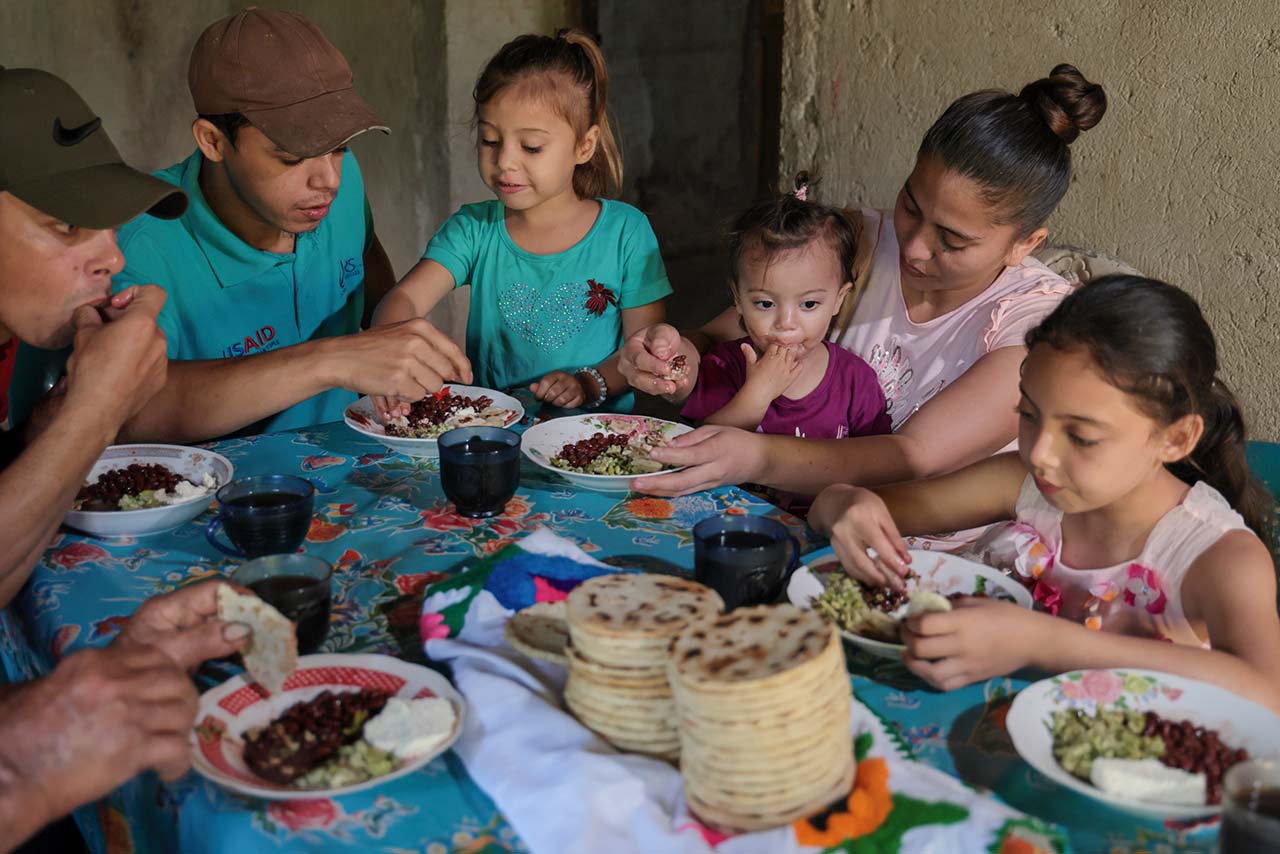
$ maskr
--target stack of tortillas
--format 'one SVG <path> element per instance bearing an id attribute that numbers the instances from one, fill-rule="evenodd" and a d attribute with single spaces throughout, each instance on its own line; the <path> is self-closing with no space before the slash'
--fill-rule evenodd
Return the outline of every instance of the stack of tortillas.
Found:
<path id="1" fill-rule="evenodd" d="M 671 646 L 668 673 L 677 707 L 681 766 L 689 807 L 703 822 L 727 832 L 747 832 L 788 824 L 824 808 L 848 794 L 855 776 L 850 722 L 851 695 L 837 630 L 815 613 L 788 605 L 748 607 L 686 627 Z"/>
<path id="2" fill-rule="evenodd" d="M 565 648 L 569 672 L 565 693 L 566 705 L 583 724 L 619 749 L 673 759 L 678 755 L 679 743 L 672 693 L 667 676 L 668 651 L 672 639 L 691 622 L 710 619 L 722 611 L 724 602 L 714 591 L 694 582 L 672 576 L 639 574 L 614 574 L 589 579 L 574 589 L 567 598 L 567 620 L 570 642 Z"/>

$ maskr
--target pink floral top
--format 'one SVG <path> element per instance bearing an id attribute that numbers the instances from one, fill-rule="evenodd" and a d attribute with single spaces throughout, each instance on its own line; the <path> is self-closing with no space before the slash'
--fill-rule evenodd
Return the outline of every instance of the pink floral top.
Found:
<path id="1" fill-rule="evenodd" d="M 832 330 L 831 339 L 863 359 L 874 369 L 881 384 L 895 432 L 936 394 L 962 376 L 976 361 L 998 349 L 1023 346 L 1027 331 L 1040 323 L 1072 289 L 1072 285 L 1031 256 L 1015 267 L 1009 267 L 982 292 L 946 314 L 919 324 L 910 318 L 903 296 L 898 245 L 891 211 L 862 210 L 865 227 L 878 233 L 865 285 L 848 326 Z M 957 551 L 972 544 L 986 529 L 981 528 L 906 539 L 910 548 Z M 1002 450 L 1016 450 L 1016 439 Z"/>
<path id="2" fill-rule="evenodd" d="M 1052 613 L 1081 622 L 1087 627 L 1134 636 L 1160 638 L 1187 645 L 1208 646 L 1186 619 L 1180 595 L 1183 578 L 1194 561 L 1223 535 L 1234 530 L 1248 530 L 1243 518 L 1231 508 L 1223 496 L 1206 482 L 1195 483 L 1182 502 L 1158 520 L 1136 560 L 1100 569 L 1075 569 L 1062 562 L 1062 512 L 1048 503 L 1028 476 L 1017 500 L 1017 521 L 993 530 L 976 544 L 971 555 L 982 562 L 1017 573 L 1028 583 L 1039 606 Z"/>

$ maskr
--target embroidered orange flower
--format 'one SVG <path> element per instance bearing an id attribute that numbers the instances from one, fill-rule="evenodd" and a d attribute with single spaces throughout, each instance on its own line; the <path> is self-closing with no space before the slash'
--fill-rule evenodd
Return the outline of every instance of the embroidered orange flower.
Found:
<path id="1" fill-rule="evenodd" d="M 1050 850 L 1014 834 L 1010 833 L 1002 840 L 999 854 L 1046 854 Z"/>
<path id="2" fill-rule="evenodd" d="M 845 802 L 846 811 L 838 811 L 828 815 L 824 829 L 817 828 L 807 819 L 796 822 L 793 826 L 797 842 L 802 845 L 826 848 L 837 845 L 845 840 L 861 837 L 878 829 L 888 817 L 893 807 L 892 796 L 888 786 L 889 770 L 884 758 L 875 757 L 866 759 L 859 763 L 854 788 Z"/>
<path id="3" fill-rule="evenodd" d="M 511 538 L 503 538 L 487 541 L 481 544 L 481 549 L 484 554 L 493 554 L 499 551 L 515 541 Z"/>
<path id="4" fill-rule="evenodd" d="M 633 499 L 627 502 L 626 508 L 629 513 L 637 518 L 656 519 L 669 519 L 673 514 L 673 509 L 670 501 L 658 498 L 645 497 Z"/>

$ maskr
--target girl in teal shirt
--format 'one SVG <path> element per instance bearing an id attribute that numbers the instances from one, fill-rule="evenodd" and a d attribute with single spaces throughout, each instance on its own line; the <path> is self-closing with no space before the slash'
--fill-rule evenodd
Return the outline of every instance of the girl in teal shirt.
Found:
<path id="1" fill-rule="evenodd" d="M 562 30 L 555 38 L 526 34 L 505 45 L 486 65 L 475 87 L 478 170 L 497 199 L 461 207 L 433 236 L 421 260 L 380 303 L 374 317 L 375 326 L 423 317 L 454 287 L 472 285 L 465 347 L 478 385 L 500 390 L 523 386 L 550 405 L 567 408 L 607 404 L 612 411 L 630 410 L 633 400 L 617 367 L 615 354 L 625 337 L 665 318 L 663 300 L 671 291 L 655 236 L 643 212 L 607 198 L 621 186 L 623 164 L 606 115 L 607 74 L 601 50 L 586 34 Z M 406 401 L 377 400 L 384 418 L 408 409 Z"/>

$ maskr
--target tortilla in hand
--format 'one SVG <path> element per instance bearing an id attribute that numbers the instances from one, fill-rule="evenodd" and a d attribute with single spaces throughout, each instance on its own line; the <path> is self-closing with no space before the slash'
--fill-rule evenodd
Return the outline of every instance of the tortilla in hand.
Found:
<path id="1" fill-rule="evenodd" d="M 218 590 L 218 618 L 223 621 L 241 623 L 250 629 L 250 637 L 242 653 L 244 665 L 250 677 L 271 694 L 279 693 L 283 688 L 285 681 L 297 668 L 298 658 L 295 626 L 275 608 L 258 597 L 239 593 L 230 586 L 223 583 Z"/>
<path id="2" fill-rule="evenodd" d="M 924 590 L 915 590 L 910 593 L 906 617 L 912 617 L 920 614 L 932 612 L 950 612 L 953 607 L 951 601 L 946 597 L 936 592 Z"/>

